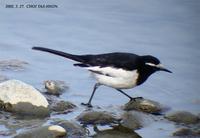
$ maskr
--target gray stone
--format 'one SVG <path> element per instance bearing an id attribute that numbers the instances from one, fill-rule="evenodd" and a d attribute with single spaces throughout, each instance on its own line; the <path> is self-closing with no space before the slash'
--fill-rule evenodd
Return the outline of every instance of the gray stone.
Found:
<path id="1" fill-rule="evenodd" d="M 165 118 L 166 118 L 171 121 L 173 121 L 179 123 L 190 124 L 194 124 L 198 123 L 200 119 L 198 118 L 199 117 L 189 112 L 185 111 L 175 111 L 177 112 L 173 112 L 166 115 Z"/>
<path id="2" fill-rule="evenodd" d="M 56 123 L 54 123 L 64 128 L 67 132 L 67 136 L 71 138 L 86 138 L 88 130 L 87 132 L 87 129 L 79 125 L 78 123 L 70 121 L 60 121 Z"/>
<path id="3" fill-rule="evenodd" d="M 50 110 L 56 112 L 62 112 L 70 110 L 75 108 L 76 106 L 70 102 L 66 101 L 56 101 L 58 102 L 53 102 L 50 106 Z"/>
<path id="4" fill-rule="evenodd" d="M 37 116 L 44 117 L 49 115 L 49 110 L 48 105 L 49 105 L 45 97 L 38 91 L 33 87 L 25 83 L 18 80 L 10 80 L 0 83 L 0 91 L 1 89 L 0 98 L 0 108 L 6 111 L 13 112 L 24 115 L 32 115 Z"/>
<path id="5" fill-rule="evenodd" d="M 140 136 L 131 129 L 125 127 L 118 125 L 120 126 L 115 126 L 111 129 L 106 129 L 108 130 L 99 131 L 96 127 L 95 130 L 97 134 L 96 134 L 93 136 L 91 137 L 96 138 L 143 138 Z"/>
<path id="6" fill-rule="evenodd" d="M 45 126 L 37 128 L 32 129 L 21 133 L 15 136 L 14 138 L 56 138 L 66 136 L 67 134 L 66 130 L 62 127 L 57 125 L 52 125 L 50 126 Z"/>
<path id="7" fill-rule="evenodd" d="M 95 124 L 105 125 L 114 123 L 118 123 L 120 120 L 121 119 L 117 118 L 110 113 L 102 111 L 88 111 L 90 112 L 85 112 L 81 114 L 77 117 L 78 121 L 82 122 L 80 123 L 86 125 L 90 124 L 97 125 Z"/>
<path id="8" fill-rule="evenodd" d="M 178 128 L 175 132 L 174 131 L 172 135 L 175 136 L 188 136 L 193 137 L 191 136 L 196 137 L 194 136 L 198 137 L 197 136 L 199 137 L 200 135 L 200 131 L 198 130 L 194 130 L 190 128 Z"/>
<path id="9" fill-rule="evenodd" d="M 126 105 L 125 103 L 124 110 L 136 110 L 149 113 L 158 114 L 162 111 L 162 106 L 157 102 L 151 100 L 145 99 L 135 99 L 137 100 L 133 100 L 129 102 Z"/>
<path id="10" fill-rule="evenodd" d="M 142 127 L 142 123 L 143 121 L 141 117 L 142 116 L 141 113 L 130 111 L 126 112 L 122 115 L 122 120 L 121 124 L 126 127 L 134 130 L 138 129 Z"/>
<path id="11" fill-rule="evenodd" d="M 48 94 L 57 95 L 59 95 L 63 93 L 68 87 L 65 83 L 64 81 L 52 80 L 48 80 L 44 82 L 45 86 L 46 89 Z"/>

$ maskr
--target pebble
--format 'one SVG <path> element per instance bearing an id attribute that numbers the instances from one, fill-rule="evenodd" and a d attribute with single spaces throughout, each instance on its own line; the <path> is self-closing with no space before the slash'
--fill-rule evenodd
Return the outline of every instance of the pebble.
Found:
<path id="1" fill-rule="evenodd" d="M 71 103 L 72 102 L 64 101 L 55 101 L 57 102 L 53 102 L 50 106 L 50 110 L 56 112 L 61 112 L 61 113 L 68 110 L 69 110 L 73 109 L 77 106 Z"/>
<path id="2" fill-rule="evenodd" d="M 62 94 L 68 87 L 65 83 L 64 81 L 52 80 L 46 80 L 45 82 L 44 80 L 45 87 L 47 91 L 48 94 L 57 95 L 57 96 Z"/>
<path id="3" fill-rule="evenodd" d="M 199 122 L 200 121 L 199 117 L 189 112 L 185 111 L 175 111 L 177 112 L 173 112 L 166 115 L 165 118 L 166 118 L 171 121 L 178 122 L 176 123 L 191 124 L 195 124 Z"/>
<path id="4" fill-rule="evenodd" d="M 188 128 L 178 128 L 175 132 L 174 131 L 172 135 L 175 136 L 188 136 L 193 137 L 191 136 L 196 137 L 194 136 L 199 137 L 200 135 L 200 130 L 195 130 Z"/>
<path id="5" fill-rule="evenodd" d="M 124 105 L 124 110 L 128 110 L 126 111 L 132 110 L 136 110 L 148 113 L 156 114 L 160 114 L 162 110 L 162 106 L 157 102 L 151 100 L 145 99 L 135 99 L 137 100 L 133 100 Z"/>
<path id="6" fill-rule="evenodd" d="M 88 125 L 90 124 L 95 125 L 97 124 L 102 125 L 106 125 L 114 123 L 114 124 L 119 122 L 120 120 L 121 119 L 117 118 L 110 113 L 103 111 L 87 111 L 89 112 L 84 112 L 80 114 L 77 118 L 77 120 L 81 122 L 81 124 Z"/>
<path id="7" fill-rule="evenodd" d="M 97 127 L 95 128 L 96 134 L 91 137 L 96 138 L 143 138 L 140 136 L 135 132 L 133 130 L 120 125 L 117 126 L 115 126 L 111 129 L 107 129 L 105 130 L 99 131 Z"/>
<path id="8" fill-rule="evenodd" d="M 55 122 L 55 124 L 60 126 L 64 128 L 67 132 L 67 136 L 71 138 L 86 138 L 88 132 L 87 129 L 81 126 L 77 123 L 73 121 L 62 120 L 58 122 Z"/>
<path id="9" fill-rule="evenodd" d="M 143 121 L 141 113 L 137 112 L 129 111 L 127 112 L 126 112 L 122 115 L 122 119 L 121 124 L 126 127 L 134 130 L 141 128 L 143 126 L 142 123 Z"/>

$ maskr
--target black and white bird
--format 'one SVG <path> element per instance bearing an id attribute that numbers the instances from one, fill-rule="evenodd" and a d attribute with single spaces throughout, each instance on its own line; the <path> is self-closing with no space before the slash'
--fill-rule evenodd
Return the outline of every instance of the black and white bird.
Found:
<path id="1" fill-rule="evenodd" d="M 31 49 L 38 50 L 48 52 L 54 54 L 73 60 L 77 62 L 73 65 L 76 66 L 83 67 L 90 71 L 93 74 L 97 81 L 95 85 L 91 96 L 88 102 L 86 103 L 81 103 L 89 107 L 92 107 L 91 102 L 95 92 L 100 85 L 104 85 L 115 89 L 123 94 L 132 100 L 135 100 L 136 98 L 140 98 L 142 97 L 137 97 L 133 98 L 121 90 L 126 89 L 128 89 L 133 88 L 143 83 L 147 80 L 149 76 L 157 71 L 165 71 L 171 73 L 173 73 L 171 71 L 165 68 L 164 67 L 157 58 L 150 55 L 140 56 L 135 54 L 129 53 L 125 53 L 119 52 L 102 54 L 92 55 L 93 54 L 83 55 L 75 55 L 47 48 L 39 47 L 34 47 Z"/>

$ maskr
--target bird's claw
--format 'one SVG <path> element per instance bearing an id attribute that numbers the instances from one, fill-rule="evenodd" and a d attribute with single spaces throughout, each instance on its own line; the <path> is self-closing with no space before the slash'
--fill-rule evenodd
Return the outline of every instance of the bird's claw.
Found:
<path id="1" fill-rule="evenodd" d="M 131 98 L 130 101 L 135 101 L 139 99 L 143 99 L 143 97 L 133 97 L 135 98 Z"/>
<path id="2" fill-rule="evenodd" d="M 81 105 L 86 106 L 89 108 L 90 108 L 94 107 L 89 103 L 81 103 Z"/>

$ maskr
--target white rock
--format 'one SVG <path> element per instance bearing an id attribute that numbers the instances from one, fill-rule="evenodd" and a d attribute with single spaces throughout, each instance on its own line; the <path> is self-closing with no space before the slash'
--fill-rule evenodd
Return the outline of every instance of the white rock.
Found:
<path id="1" fill-rule="evenodd" d="M 4 103 L 8 103 L 12 105 L 12 111 L 19 112 L 23 114 L 24 113 L 32 114 L 31 112 L 33 111 L 33 114 L 38 113 L 36 112 L 41 113 L 40 110 L 46 109 L 48 108 L 48 102 L 44 96 L 37 90 L 33 87 L 25 83 L 18 80 L 10 80 L 0 83 L 0 100 L 4 102 Z M 28 108 L 32 108 L 33 109 L 28 109 Z M 38 110 L 37 108 L 38 106 Z"/>
<path id="2" fill-rule="evenodd" d="M 66 130 L 62 127 L 58 125 L 51 125 L 53 126 L 49 126 L 48 129 L 50 131 L 56 131 L 62 133 L 66 133 Z"/>

